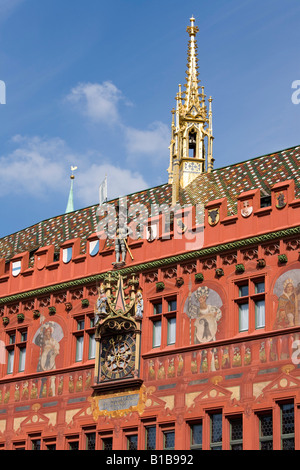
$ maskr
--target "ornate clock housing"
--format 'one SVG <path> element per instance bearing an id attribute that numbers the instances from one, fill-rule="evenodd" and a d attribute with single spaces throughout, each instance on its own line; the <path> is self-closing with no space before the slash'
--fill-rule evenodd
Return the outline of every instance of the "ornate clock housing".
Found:
<path id="1" fill-rule="evenodd" d="M 95 369 L 95 376 L 96 384 L 93 389 L 103 389 L 116 388 L 120 382 L 132 383 L 139 382 L 139 368 L 141 321 L 142 317 L 141 308 L 141 293 L 135 291 L 136 287 L 136 282 L 129 282 L 129 294 L 124 292 L 126 289 L 123 284 L 123 279 L 120 275 L 115 279 L 118 283 L 115 293 L 111 287 L 113 275 L 109 272 L 108 279 L 105 285 L 100 287 L 98 301 L 95 308 L 96 319 L 96 338 L 97 344 Z M 127 297 L 131 300 L 126 303 Z"/>

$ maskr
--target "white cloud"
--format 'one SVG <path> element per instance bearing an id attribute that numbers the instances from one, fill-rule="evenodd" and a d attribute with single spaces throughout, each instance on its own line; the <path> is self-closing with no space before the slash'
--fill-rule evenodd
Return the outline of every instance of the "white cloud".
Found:
<path id="1" fill-rule="evenodd" d="M 24 3 L 24 0 L 0 0 L 0 21 L 2 22 L 6 19 L 14 12 L 17 7 L 23 3 Z"/>
<path id="2" fill-rule="evenodd" d="M 99 202 L 99 186 L 107 174 L 108 200 L 112 199 L 142 190 L 148 187 L 148 185 L 142 176 L 137 172 L 133 172 L 129 170 L 114 166 L 108 163 L 100 165 L 93 163 L 90 167 L 81 172 L 79 171 L 74 184 L 74 189 L 75 197 L 79 199 L 86 206 L 94 204 Z"/>
<path id="3" fill-rule="evenodd" d="M 0 157 L 0 195 L 30 194 L 39 197 L 45 194 L 51 188 L 59 189 L 62 181 L 64 171 L 63 164 L 63 159 L 66 163 L 68 154 L 64 142 L 60 139 L 56 139 L 44 140 L 39 137 L 28 138 L 17 135 L 12 140 L 17 146 L 10 154 Z"/>
<path id="4" fill-rule="evenodd" d="M 19 195 L 24 197 L 33 196 L 38 199 L 44 199 L 51 198 L 53 194 L 65 197 L 69 187 L 70 166 L 75 165 L 79 167 L 75 173 L 74 192 L 75 209 L 99 203 L 99 186 L 106 174 L 108 181 L 108 195 L 110 199 L 132 193 L 148 187 L 143 177 L 138 173 L 107 163 L 98 164 L 97 162 L 104 157 L 92 152 L 80 155 L 76 154 L 70 150 L 64 140 L 57 138 L 48 139 L 37 137 L 29 137 L 17 135 L 11 141 L 16 147 L 11 153 L 0 157 L 0 197 L 9 197 Z"/>
<path id="5" fill-rule="evenodd" d="M 122 121 L 119 106 L 120 101 L 125 99 L 121 91 L 112 83 L 108 81 L 101 84 L 82 83 L 73 88 L 67 98 L 68 101 L 78 106 L 80 111 L 93 121 L 112 122 L 117 123 L 118 139 L 122 139 L 127 156 L 124 160 L 128 168 L 122 167 L 122 163 L 116 162 L 112 164 L 100 152 L 92 150 L 79 154 L 70 149 L 66 142 L 60 138 L 45 138 L 38 136 L 31 137 L 16 135 L 12 140 L 13 148 L 11 152 L 0 156 L 0 197 L 27 196 L 45 200 L 49 199 L 53 195 L 57 197 L 66 197 L 69 190 L 70 165 L 75 165 L 79 168 L 75 173 L 74 198 L 76 208 L 97 204 L 99 200 L 99 186 L 107 174 L 108 184 L 108 198 L 112 199 L 139 191 L 149 187 L 141 172 L 137 171 L 137 157 L 148 155 L 150 164 L 157 164 L 167 155 L 169 143 L 169 127 L 161 122 L 155 122 L 145 130 L 127 126 Z"/>
<path id="6" fill-rule="evenodd" d="M 170 130 L 168 126 L 161 122 L 154 122 L 145 130 L 141 130 L 129 127 L 125 128 L 126 145 L 129 156 L 129 161 L 133 159 L 138 155 L 150 155 L 153 157 L 153 161 L 159 161 L 162 156 L 168 155 L 168 148 L 170 144 Z"/>
<path id="7" fill-rule="evenodd" d="M 122 92 L 109 80 L 100 84 L 96 83 L 81 83 L 74 87 L 66 98 L 68 102 L 76 105 L 78 110 L 92 121 L 107 124 L 118 124 L 117 130 L 118 134 L 118 141 L 123 140 L 124 147 L 127 153 L 127 164 L 136 163 L 138 156 L 145 155 L 151 156 L 152 163 L 156 164 L 164 157 L 168 156 L 168 148 L 170 144 L 170 128 L 162 122 L 157 121 L 149 125 L 147 129 L 139 129 L 129 126 L 123 121 L 120 109 L 120 101 L 125 102 L 126 105 L 131 104 L 125 98 Z M 123 134 L 123 139 L 121 133 Z"/>
<path id="8" fill-rule="evenodd" d="M 76 105 L 81 112 L 93 121 L 99 122 L 100 121 L 108 123 L 117 123 L 120 119 L 118 105 L 121 100 L 125 100 L 120 90 L 110 81 L 106 81 L 101 84 L 94 83 L 81 83 L 74 87 L 66 98 L 70 102 Z"/>

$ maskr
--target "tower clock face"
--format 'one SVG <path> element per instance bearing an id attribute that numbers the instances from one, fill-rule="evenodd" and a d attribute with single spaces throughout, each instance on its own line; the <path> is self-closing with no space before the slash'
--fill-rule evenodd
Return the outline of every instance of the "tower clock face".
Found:
<path id="1" fill-rule="evenodd" d="M 123 334 L 125 335 L 120 335 L 103 338 L 101 342 L 101 355 L 100 359 L 101 365 L 101 379 L 106 380 L 121 379 L 127 377 L 134 371 L 135 363 L 135 342 L 133 334 Z"/>

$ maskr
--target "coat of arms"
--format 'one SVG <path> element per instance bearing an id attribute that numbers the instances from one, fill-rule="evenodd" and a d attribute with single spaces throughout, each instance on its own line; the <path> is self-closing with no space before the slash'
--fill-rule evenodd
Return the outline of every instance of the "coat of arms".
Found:
<path id="1" fill-rule="evenodd" d="M 208 219 L 209 225 L 213 226 L 216 225 L 219 221 L 220 216 L 219 215 L 219 208 L 217 208 L 210 210 L 208 213 Z"/>
<path id="2" fill-rule="evenodd" d="M 241 210 L 241 215 L 245 218 L 249 217 L 252 214 L 253 210 L 253 205 L 252 207 L 249 203 L 249 201 L 243 201 L 243 206 Z"/>

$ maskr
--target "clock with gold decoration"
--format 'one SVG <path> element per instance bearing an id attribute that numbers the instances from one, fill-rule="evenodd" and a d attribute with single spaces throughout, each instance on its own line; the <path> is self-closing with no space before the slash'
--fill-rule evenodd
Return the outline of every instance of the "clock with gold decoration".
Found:
<path id="1" fill-rule="evenodd" d="M 115 335 L 102 338 L 101 342 L 100 365 L 100 369 L 101 381 L 105 381 L 121 379 L 129 377 L 133 377 L 135 368 L 135 354 L 136 352 L 135 333 L 128 333 L 126 334 Z"/>

